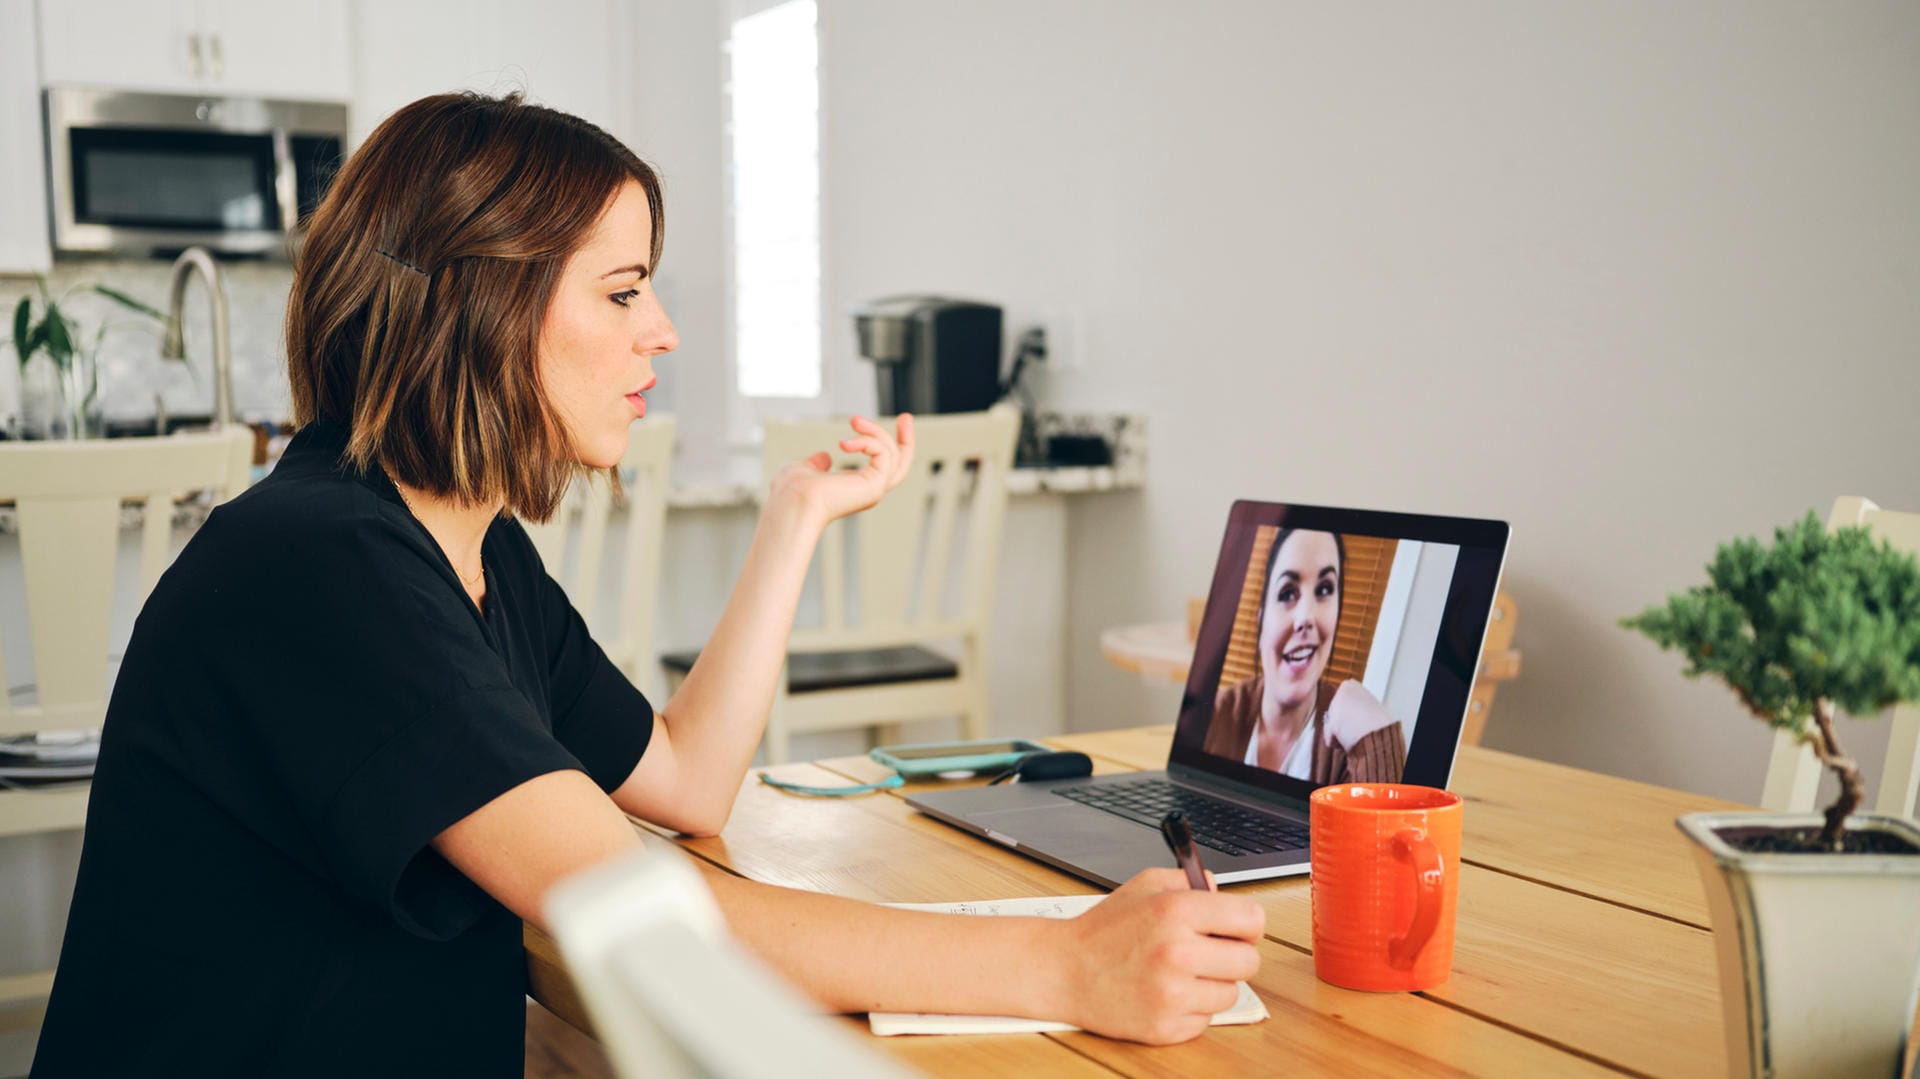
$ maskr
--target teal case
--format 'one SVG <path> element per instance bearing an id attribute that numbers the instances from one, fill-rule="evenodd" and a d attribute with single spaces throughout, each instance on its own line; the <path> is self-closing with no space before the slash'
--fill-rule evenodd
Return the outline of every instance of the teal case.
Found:
<path id="1" fill-rule="evenodd" d="M 1047 746 L 1023 739 L 998 738 L 977 742 L 949 742 L 877 747 L 869 751 L 869 758 L 910 778 L 950 772 L 979 772 L 1009 768 L 1030 754 L 1050 751 Z M 895 757 L 892 751 L 928 750 L 927 749 L 951 750 L 951 755 L 905 758 Z M 971 747 L 1009 743 L 1018 747 L 1015 751 L 996 753 L 969 752 Z"/>

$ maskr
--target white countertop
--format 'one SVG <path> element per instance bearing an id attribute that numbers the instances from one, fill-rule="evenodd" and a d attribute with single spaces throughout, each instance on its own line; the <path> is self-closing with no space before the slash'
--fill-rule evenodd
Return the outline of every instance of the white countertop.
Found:
<path id="1" fill-rule="evenodd" d="M 1053 418 L 1064 427 L 1105 427 L 1114 447 L 1113 465 L 1014 468 L 1009 477 L 1009 491 L 1014 496 L 1062 495 L 1136 489 L 1143 486 L 1145 475 L 1145 419 L 1139 415 Z M 734 476 L 678 479 L 669 488 L 668 507 L 675 510 L 747 508 L 758 503 L 762 488 L 757 455 L 743 455 L 735 461 Z M 196 498 L 175 505 L 174 527 L 194 528 L 204 521 L 209 510 L 204 501 Z M 140 528 L 145 516 L 143 507 L 135 503 L 122 506 L 122 530 Z M 13 506 L 0 506 L 0 533 L 13 534 L 18 530 Z M 257 467 L 256 482 L 267 470 Z"/>

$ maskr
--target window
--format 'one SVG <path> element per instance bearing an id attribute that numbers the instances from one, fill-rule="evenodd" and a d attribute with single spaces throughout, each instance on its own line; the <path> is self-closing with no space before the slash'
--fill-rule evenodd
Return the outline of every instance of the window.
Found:
<path id="1" fill-rule="evenodd" d="M 744 398 L 818 398 L 822 391 L 817 5 L 814 0 L 787 0 L 732 19 L 729 36 L 728 135 L 730 335 L 736 394 Z"/>

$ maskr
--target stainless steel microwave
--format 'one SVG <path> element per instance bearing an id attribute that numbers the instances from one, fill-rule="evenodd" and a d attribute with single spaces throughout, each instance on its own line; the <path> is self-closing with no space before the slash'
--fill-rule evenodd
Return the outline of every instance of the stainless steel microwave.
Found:
<path id="1" fill-rule="evenodd" d="M 342 157 L 347 135 L 347 107 L 341 103 L 153 93 L 56 85 L 45 90 L 53 247 L 60 252 L 150 253 L 201 245 L 220 253 L 285 255 L 292 231 L 317 204 Z"/>

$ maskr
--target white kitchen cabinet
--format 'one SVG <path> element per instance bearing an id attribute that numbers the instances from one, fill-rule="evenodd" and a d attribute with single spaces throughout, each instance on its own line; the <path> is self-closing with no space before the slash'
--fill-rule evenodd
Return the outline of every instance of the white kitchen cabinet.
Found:
<path id="1" fill-rule="evenodd" d="M 347 5 L 341 0 L 161 0 L 131 4 L 123 0 L 39 0 L 42 75 L 45 82 L 185 93 L 242 95 L 314 100 L 347 100 L 352 84 Z"/>
<path id="2" fill-rule="evenodd" d="M 520 0 L 355 0 L 354 15 L 355 83 L 351 109 L 352 141 L 356 144 L 392 111 L 425 95 L 467 89 L 496 94 L 520 89 L 532 101 L 583 116 L 621 136 L 631 115 L 625 93 L 634 56 L 630 0 L 550 0 L 537 6 Z"/>
<path id="3" fill-rule="evenodd" d="M 0 243 L 0 274 L 44 272 L 51 268 L 51 258 L 38 72 L 34 48 L 34 10 L 32 0 L 0 0 L 0 149 Z M 15 360 L 7 355 L 0 362 L 12 366 Z"/>
<path id="4" fill-rule="evenodd" d="M 99 0 L 38 0 L 41 71 L 44 82 L 169 89 L 180 89 L 191 85 L 185 53 L 191 10 L 178 0 L 130 4 Z"/>
<path id="5" fill-rule="evenodd" d="M 278 98 L 343 101 L 351 99 L 351 61 L 348 5 L 342 0 L 226 0 L 209 6 L 209 23 L 214 40 L 223 44 L 225 69 L 223 85 L 245 87 L 250 92 Z"/>

